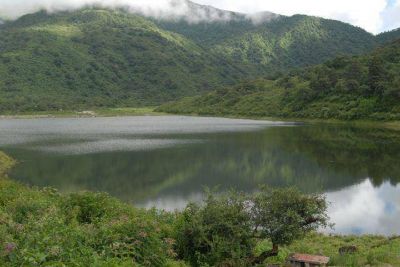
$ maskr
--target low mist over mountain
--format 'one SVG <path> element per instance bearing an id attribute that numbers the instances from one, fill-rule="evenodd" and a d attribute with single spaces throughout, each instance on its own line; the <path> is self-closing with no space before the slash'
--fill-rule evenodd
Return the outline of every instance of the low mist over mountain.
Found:
<path id="1" fill-rule="evenodd" d="M 83 8 L 123 9 L 129 13 L 138 14 L 156 19 L 173 20 L 184 20 L 191 23 L 195 23 L 203 21 L 209 22 L 233 20 L 247 16 L 252 19 L 253 15 L 241 14 L 229 11 L 218 9 L 211 6 L 200 5 L 188 0 L 154 0 L 150 1 L 146 0 L 76 0 L 72 1 L 68 0 L 3 0 L 0 6 L 0 16 L 9 19 L 17 19 L 22 16 L 44 10 L 48 13 L 55 13 L 65 11 L 76 11 Z M 270 18 L 269 12 L 262 12 L 254 15 L 254 19 L 257 22 Z"/>
<path id="2" fill-rule="evenodd" d="M 244 80 L 267 76 L 279 71 L 286 71 L 290 68 L 317 64 L 341 54 L 360 54 L 371 50 L 379 44 L 396 38 L 398 34 L 387 34 L 377 37 L 359 28 L 337 21 L 300 15 L 286 17 L 267 12 L 250 15 L 221 10 L 208 6 L 201 6 L 188 1 L 171 1 L 177 5 L 172 13 L 148 7 L 139 10 L 127 5 L 121 5 L 113 7 L 96 6 L 86 7 L 68 6 L 68 11 L 61 11 L 55 6 L 47 7 L 48 11 L 41 11 L 23 16 L 13 21 L 8 21 L 0 26 L 0 111 L 9 111 L 72 109 L 108 106 L 129 106 L 156 105 L 183 97 L 197 94 Z"/>

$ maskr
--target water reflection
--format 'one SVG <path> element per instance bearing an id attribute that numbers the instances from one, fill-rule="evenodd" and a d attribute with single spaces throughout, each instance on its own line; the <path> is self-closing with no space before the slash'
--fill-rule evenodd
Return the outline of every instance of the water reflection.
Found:
<path id="1" fill-rule="evenodd" d="M 163 139 L 149 139 L 139 138 L 137 139 L 118 139 L 104 140 L 82 141 L 77 143 L 56 145 L 40 145 L 32 146 L 31 149 L 36 150 L 47 152 L 51 152 L 66 155 L 81 155 L 88 154 L 109 152 L 118 151 L 146 151 L 156 149 L 160 149 L 179 145 L 188 144 L 199 142 L 199 140 L 195 140 Z"/>
<path id="2" fill-rule="evenodd" d="M 256 130 L 266 126 L 286 125 L 290 125 L 290 123 L 234 119 L 216 118 L 176 116 L 137 116 L 133 117 L 91 118 L 59 118 L 55 119 L 51 118 L 41 119 L 4 119 L 0 120 L 0 146 L 22 144 L 34 143 L 42 141 L 45 145 L 49 140 L 60 139 L 75 141 L 79 139 L 84 140 L 96 140 L 105 138 L 108 140 L 115 138 L 115 136 L 144 136 L 148 137 L 153 135 L 201 133 L 233 132 Z"/>
<path id="3" fill-rule="evenodd" d="M 392 235 L 399 234 L 400 228 L 400 186 L 394 186 L 387 182 L 384 183 L 378 187 L 374 187 L 370 180 L 368 179 L 361 183 L 339 191 L 328 193 L 327 198 L 331 203 L 329 211 L 332 221 L 336 224 L 334 230 L 341 233 L 353 233 L 360 234 L 364 233 Z"/>
<path id="4" fill-rule="evenodd" d="M 207 118 L 172 117 L 139 117 L 111 119 L 76 119 L 19 121 L 19 120 L 0 121 L 0 149 L 5 150 L 21 162 L 11 175 L 15 178 L 26 183 L 42 186 L 53 186 L 65 192 L 80 190 L 105 191 L 125 201 L 144 207 L 155 207 L 170 210 L 183 208 L 188 201 L 201 201 L 204 186 L 212 187 L 217 186 L 222 190 L 233 188 L 250 192 L 255 190 L 260 183 L 275 186 L 296 186 L 305 192 L 327 192 L 328 199 L 332 202 L 329 212 L 336 225 L 335 231 L 341 233 L 371 233 L 400 234 L 396 221 L 399 217 L 398 183 L 400 179 L 400 136 L 398 132 L 379 129 L 359 128 L 348 126 L 320 125 L 300 125 L 293 127 L 266 122 Z"/>

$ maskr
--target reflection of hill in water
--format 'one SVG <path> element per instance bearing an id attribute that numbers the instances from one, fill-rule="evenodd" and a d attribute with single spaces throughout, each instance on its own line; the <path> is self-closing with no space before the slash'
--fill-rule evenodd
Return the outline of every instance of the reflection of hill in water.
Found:
<path id="1" fill-rule="evenodd" d="M 235 187 L 244 190 L 252 190 L 259 184 L 269 184 L 275 186 L 295 185 L 308 192 L 321 190 L 330 191 L 337 190 L 357 183 L 371 176 L 374 185 L 379 185 L 385 180 L 395 183 L 400 182 L 400 167 L 397 161 L 400 157 L 400 136 L 395 132 L 382 130 L 332 126 L 313 126 L 295 127 L 273 127 L 261 132 L 175 136 L 171 138 L 202 139 L 204 142 L 151 151 L 131 152 L 118 152 L 70 156 L 47 154 L 31 151 L 11 149 L 7 152 L 24 162 L 11 174 L 24 182 L 41 186 L 51 185 L 65 191 L 81 189 L 106 191 L 125 200 L 136 202 L 142 202 L 146 199 L 157 197 L 176 196 L 183 198 L 201 191 L 203 184 L 212 187 L 220 184 L 222 188 Z"/>
<path id="2" fill-rule="evenodd" d="M 289 151 L 297 150 L 303 153 L 309 158 L 328 171 L 332 171 L 336 173 L 342 173 L 354 177 L 370 178 L 375 186 L 381 185 L 384 181 L 388 181 L 394 184 L 400 183 L 400 165 L 398 164 L 400 157 L 400 134 L 399 132 L 375 128 L 362 128 L 328 125 L 316 127 L 310 126 L 293 129 L 296 133 L 281 132 L 282 146 Z"/>

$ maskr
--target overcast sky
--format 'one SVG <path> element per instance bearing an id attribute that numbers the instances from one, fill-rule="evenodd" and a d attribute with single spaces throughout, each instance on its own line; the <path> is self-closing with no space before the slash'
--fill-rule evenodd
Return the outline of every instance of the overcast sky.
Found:
<path id="1" fill-rule="evenodd" d="M 347 22 L 359 26 L 372 33 L 377 33 L 393 29 L 400 27 L 400 0 L 192 0 L 195 2 L 203 4 L 211 5 L 218 8 L 246 13 L 253 13 L 263 11 L 270 11 L 276 13 L 285 15 L 302 14 L 312 15 L 335 19 Z M 41 9 L 47 9 L 51 11 L 57 10 L 74 9 L 81 7 L 86 4 L 90 4 L 99 3 L 107 7 L 111 7 L 123 5 L 142 9 L 146 12 L 152 15 L 159 15 L 161 10 L 166 10 L 170 13 L 176 14 L 176 6 L 173 8 L 167 3 L 171 1 L 184 1 L 182 0 L 0 0 L 0 17 L 15 18 L 25 14 L 35 12 Z M 178 13 L 179 14 L 186 9 L 181 7 Z"/>

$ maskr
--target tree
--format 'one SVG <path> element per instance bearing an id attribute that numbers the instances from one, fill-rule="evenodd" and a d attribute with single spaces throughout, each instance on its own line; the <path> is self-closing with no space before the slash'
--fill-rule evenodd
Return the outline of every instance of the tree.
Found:
<path id="1" fill-rule="evenodd" d="M 368 80 L 368 84 L 370 88 L 370 90 L 369 94 L 372 95 L 382 95 L 383 91 L 383 83 L 385 79 L 385 69 L 384 62 L 382 58 L 378 56 L 373 56 L 370 60 L 368 64 L 369 76 Z"/>
<path id="2" fill-rule="evenodd" d="M 385 90 L 384 94 L 388 97 L 395 101 L 397 101 L 400 97 L 400 77 L 395 77 L 392 82 Z"/>
<path id="3" fill-rule="evenodd" d="M 273 246 L 272 250 L 264 252 L 258 257 L 254 258 L 253 263 L 260 264 L 268 257 L 277 255 L 279 251 L 279 246 L 284 245 L 288 245 L 297 239 L 304 237 L 305 234 L 311 231 L 316 230 L 321 227 L 327 227 L 329 219 L 327 215 L 327 203 L 324 196 L 316 194 L 314 195 L 306 195 L 294 188 L 282 189 L 271 189 L 265 188 L 253 196 L 253 206 L 251 212 L 254 225 L 254 232 L 258 234 L 260 239 L 269 239 Z"/>
<path id="4" fill-rule="evenodd" d="M 209 194 L 202 206 L 190 204 L 181 215 L 181 219 L 176 230 L 177 234 L 177 250 L 180 257 L 195 266 L 211 265 L 226 266 L 252 266 L 262 263 L 267 257 L 278 255 L 280 245 L 288 245 L 297 239 L 302 238 L 306 233 L 328 225 L 327 206 L 325 199 L 322 195 L 306 195 L 295 189 L 268 189 L 264 188 L 258 193 L 247 195 L 233 191 L 228 194 L 217 196 Z M 256 243 L 269 238 L 273 245 L 273 249 L 255 257 L 253 253 Z"/>
<path id="5" fill-rule="evenodd" d="M 252 225 L 247 202 L 245 195 L 233 191 L 229 193 L 219 196 L 209 193 L 203 206 L 193 203 L 188 205 L 186 209 L 182 213 L 180 222 L 177 228 L 177 251 L 179 256 L 183 259 L 191 263 L 191 266 L 214 266 L 218 265 L 229 266 L 239 266 L 246 265 L 243 261 L 250 257 L 255 244 L 252 235 Z"/>
<path id="6" fill-rule="evenodd" d="M 313 70 L 310 75 L 311 75 L 310 80 L 310 87 L 314 90 L 320 93 L 323 95 L 328 91 L 334 88 L 334 86 L 336 82 L 336 73 L 331 69 L 325 65 L 321 65 L 313 68 Z"/>
<path id="7" fill-rule="evenodd" d="M 359 83 L 363 82 L 363 81 L 365 74 L 364 68 L 360 61 L 357 59 L 352 59 L 351 61 L 345 69 L 344 75 L 347 80 L 355 80 L 359 82 Z"/>

